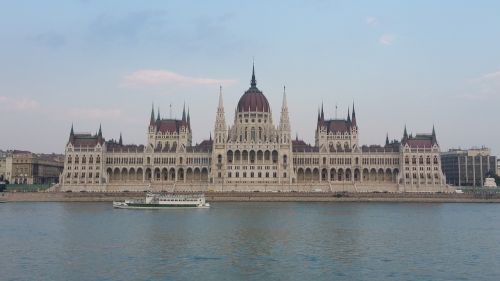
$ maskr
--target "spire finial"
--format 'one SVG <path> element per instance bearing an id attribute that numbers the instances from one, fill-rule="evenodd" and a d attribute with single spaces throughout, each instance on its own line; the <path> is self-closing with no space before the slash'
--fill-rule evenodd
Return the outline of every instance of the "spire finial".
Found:
<path id="1" fill-rule="evenodd" d="M 119 144 L 122 145 L 123 144 L 122 139 L 122 133 L 120 132 L 119 140 Z"/>
<path id="2" fill-rule="evenodd" d="M 72 123 L 70 132 L 70 136 L 73 136 L 74 134 L 73 123 Z"/>
<path id="3" fill-rule="evenodd" d="M 98 136 L 102 136 L 102 129 L 101 122 L 99 126 Z"/>
<path id="4" fill-rule="evenodd" d="M 386 145 L 390 145 L 389 144 L 388 131 L 386 134 Z"/>
<path id="5" fill-rule="evenodd" d="M 257 81 L 256 83 L 255 72 L 254 62 L 253 61 L 252 70 L 252 76 L 251 83 L 251 87 L 256 87 Z"/>
<path id="6" fill-rule="evenodd" d="M 407 128 L 406 127 L 406 123 L 404 127 L 404 132 L 403 139 L 405 139 L 405 141 L 408 137 Z"/>
<path id="7" fill-rule="evenodd" d="M 157 119 L 157 121 L 160 121 L 160 110 L 158 106 Z"/>

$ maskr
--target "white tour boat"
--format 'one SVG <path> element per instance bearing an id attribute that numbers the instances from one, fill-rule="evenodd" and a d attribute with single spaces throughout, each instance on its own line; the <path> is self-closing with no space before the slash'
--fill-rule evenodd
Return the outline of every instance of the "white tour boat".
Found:
<path id="1" fill-rule="evenodd" d="M 203 194 L 189 195 L 173 194 L 151 193 L 147 193 L 145 199 L 133 199 L 122 201 L 114 201 L 112 206 L 116 208 L 131 209 L 149 209 L 184 208 L 208 208 L 211 206 L 206 202 Z"/>

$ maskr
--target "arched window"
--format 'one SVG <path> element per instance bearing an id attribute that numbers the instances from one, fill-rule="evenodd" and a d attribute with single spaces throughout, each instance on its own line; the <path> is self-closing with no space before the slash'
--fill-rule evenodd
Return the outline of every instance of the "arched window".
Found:
<path id="1" fill-rule="evenodd" d="M 75 164 L 79 164 L 79 158 L 77 154 L 75 157 Z"/>
<path id="2" fill-rule="evenodd" d="M 99 164 L 100 164 L 100 156 L 98 155 L 96 159 L 96 163 Z"/>
<path id="3" fill-rule="evenodd" d="M 437 156 L 434 156 L 434 164 L 438 164 L 438 160 Z"/>
<path id="4" fill-rule="evenodd" d="M 92 154 L 89 158 L 89 164 L 93 164 L 93 157 Z"/>
<path id="5" fill-rule="evenodd" d="M 70 164 L 72 163 L 72 159 L 71 154 L 69 157 L 68 155 L 67 163 Z"/>

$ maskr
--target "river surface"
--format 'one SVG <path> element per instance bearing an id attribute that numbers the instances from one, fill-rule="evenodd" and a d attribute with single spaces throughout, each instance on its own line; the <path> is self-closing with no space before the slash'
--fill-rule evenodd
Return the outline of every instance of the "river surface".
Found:
<path id="1" fill-rule="evenodd" d="M 214 203 L 210 209 L 133 210 L 113 209 L 110 203 L 12 203 L 0 204 L 0 280 L 274 280 L 500 280 L 500 204 L 364 203 Z"/>

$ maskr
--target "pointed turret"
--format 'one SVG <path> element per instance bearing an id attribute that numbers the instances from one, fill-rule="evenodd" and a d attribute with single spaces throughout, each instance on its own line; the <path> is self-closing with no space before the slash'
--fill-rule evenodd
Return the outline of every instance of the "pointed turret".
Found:
<path id="1" fill-rule="evenodd" d="M 386 134 L 386 138 L 385 145 L 388 146 L 389 144 L 389 142 L 388 133 Z"/>
<path id="2" fill-rule="evenodd" d="M 154 110 L 154 103 L 152 106 L 150 121 L 150 126 L 154 126 L 155 125 Z"/>
<path id="3" fill-rule="evenodd" d="M 97 133 L 98 142 L 102 144 L 104 141 L 103 137 L 102 136 L 102 127 L 100 123 L 99 127 L 98 134 Z"/>
<path id="4" fill-rule="evenodd" d="M 156 121 L 159 122 L 161 120 L 160 117 L 160 110 L 158 106 L 157 119 Z"/>
<path id="5" fill-rule="evenodd" d="M 185 122 L 186 122 L 186 113 L 185 104 L 184 102 L 182 116 L 182 121 Z"/>
<path id="6" fill-rule="evenodd" d="M 350 109 L 348 107 L 348 111 L 347 122 L 350 123 L 351 123 Z"/>
<path id="7" fill-rule="evenodd" d="M 188 106 L 188 108 L 186 120 L 187 124 L 188 124 L 188 128 L 190 128 L 190 111 Z"/>
<path id="8" fill-rule="evenodd" d="M 353 101 L 352 114 L 352 122 L 351 122 L 353 127 L 357 127 L 357 123 L 356 119 L 355 108 L 354 103 Z"/>
<path id="9" fill-rule="evenodd" d="M 214 137 L 215 139 L 214 144 L 218 144 L 225 143 L 227 139 L 227 129 L 225 119 L 225 115 L 223 103 L 222 86 L 220 86 L 219 93 L 219 101 L 216 116 L 214 132 Z"/>
<path id="10" fill-rule="evenodd" d="M 432 142 L 433 144 L 437 143 L 437 139 L 434 125 L 433 124 L 432 133 Z"/>
<path id="11" fill-rule="evenodd" d="M 405 125 L 404 129 L 403 140 L 407 140 L 408 139 L 408 135 L 406 125 Z"/>
<path id="12" fill-rule="evenodd" d="M 72 142 L 74 139 L 74 134 L 73 123 L 71 126 L 69 141 Z"/>
<path id="13" fill-rule="evenodd" d="M 119 142 L 118 141 L 119 145 L 123 145 L 122 137 L 122 133 L 120 131 Z"/>
<path id="14" fill-rule="evenodd" d="M 323 103 L 322 101 L 321 108 L 321 120 L 324 121 L 325 120 L 324 117 L 324 110 Z"/>
<path id="15" fill-rule="evenodd" d="M 281 112 L 279 128 L 280 129 L 281 139 L 282 143 L 287 143 L 290 141 L 291 137 L 290 126 L 288 110 L 286 94 L 286 88 L 284 85 L 283 90 L 283 99 Z"/>

